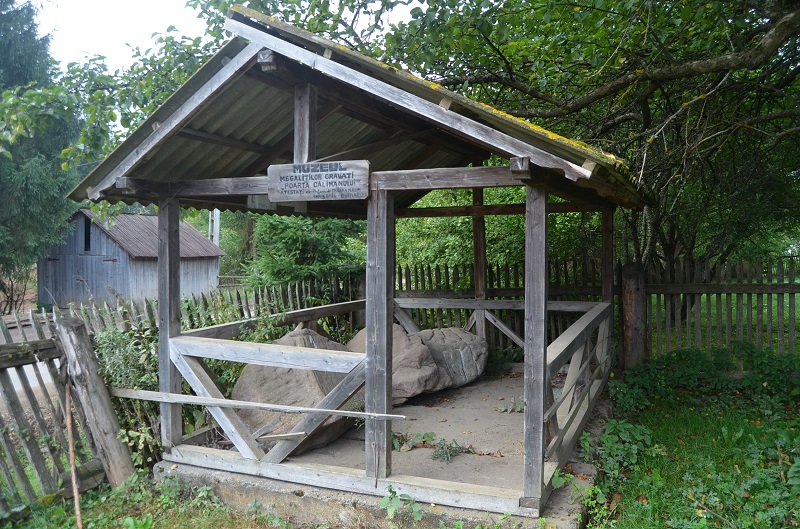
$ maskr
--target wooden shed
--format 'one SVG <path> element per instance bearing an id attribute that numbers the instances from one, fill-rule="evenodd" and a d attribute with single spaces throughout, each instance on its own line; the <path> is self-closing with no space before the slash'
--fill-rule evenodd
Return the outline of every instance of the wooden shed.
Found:
<path id="1" fill-rule="evenodd" d="M 159 203 L 159 259 L 160 393 L 137 396 L 162 401 L 162 435 L 166 461 L 383 497 L 389 485 L 420 502 L 537 517 L 550 492 L 552 475 L 564 465 L 610 372 L 613 267 L 612 212 L 617 206 L 638 208 L 646 204 L 621 160 L 562 137 L 254 11 L 237 6 L 230 12 L 225 28 L 236 36 L 225 46 L 74 190 L 70 197 Z M 225 340 L 239 332 L 240 323 L 181 333 L 179 324 L 178 213 L 181 205 L 368 219 L 366 300 L 367 354 L 279 346 Z M 422 306 L 473 310 L 468 327 L 480 335 L 488 324 L 504 327 L 491 311 L 504 308 L 525 309 L 525 333 L 513 339 L 525 349 L 523 459 L 519 491 L 466 484 L 392 474 L 392 321 L 413 327 L 404 309 Z M 312 432 L 331 414 L 353 414 L 343 408 L 350 396 L 364 386 L 366 417 L 363 465 L 357 469 L 283 462 L 303 440 L 286 438 L 265 454 L 233 409 L 269 405 L 225 400 L 203 368 L 206 357 L 250 363 L 345 373 L 344 380 L 299 423 L 295 436 Z M 394 297 L 394 219 L 409 215 L 471 216 L 474 229 L 474 298 L 403 299 Z M 547 302 L 547 215 L 570 211 L 601 211 L 603 219 L 603 301 L 595 303 Z M 484 215 L 525 214 L 526 229 L 525 299 L 486 299 Z M 182 437 L 180 404 L 205 404 L 237 452 L 192 446 Z M 432 189 L 472 188 L 474 205 L 456 208 L 412 208 L 413 203 Z M 503 186 L 525 187 L 527 200 L 522 204 L 484 205 L 482 189 Z M 550 344 L 546 343 L 546 311 L 578 312 L 577 322 Z M 568 363 L 568 372 L 562 393 L 556 398 L 549 381 Z M 310 319 L 353 307 L 324 307 L 294 317 Z M 183 378 L 197 396 L 179 396 Z M 484 166 L 491 156 L 507 163 Z"/>
<path id="2" fill-rule="evenodd" d="M 65 307 L 69 304 L 115 302 L 118 296 L 125 300 L 155 299 L 158 294 L 158 220 L 156 216 L 123 214 L 117 216 L 108 224 L 94 220 L 97 214 L 87 209 L 81 209 L 72 218 L 74 229 L 64 244 L 51 249 L 47 257 L 40 260 L 37 265 L 38 297 L 39 302 Z M 180 278 L 182 296 L 206 294 L 218 285 L 219 259 L 225 253 L 189 224 L 182 221 L 180 228 L 181 241 Z"/>

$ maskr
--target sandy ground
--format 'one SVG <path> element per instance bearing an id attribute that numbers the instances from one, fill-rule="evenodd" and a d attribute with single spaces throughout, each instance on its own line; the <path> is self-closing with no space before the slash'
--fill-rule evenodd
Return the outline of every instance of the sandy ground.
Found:
<path id="1" fill-rule="evenodd" d="M 392 473 L 521 490 L 523 482 L 523 414 L 500 412 L 497 408 L 512 403 L 512 398 L 520 401 L 523 394 L 523 375 L 516 374 L 505 378 L 479 380 L 465 387 L 417 397 L 394 409 L 393 413 L 406 416 L 405 421 L 393 421 L 392 428 L 395 433 L 410 434 L 433 432 L 437 440 L 455 441 L 460 445 L 473 448 L 475 454 L 460 454 L 452 458 L 450 463 L 432 459 L 433 449 L 422 447 L 403 452 L 392 451 Z M 305 461 L 361 469 L 365 469 L 364 442 L 364 429 L 353 429 L 336 441 L 327 446 L 294 458 L 299 462 Z"/>

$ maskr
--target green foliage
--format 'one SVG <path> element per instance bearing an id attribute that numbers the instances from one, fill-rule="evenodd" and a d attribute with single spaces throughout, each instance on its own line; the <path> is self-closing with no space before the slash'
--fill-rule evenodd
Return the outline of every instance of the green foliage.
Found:
<path id="1" fill-rule="evenodd" d="M 380 508 L 386 510 L 386 515 L 391 527 L 396 517 L 403 518 L 408 518 L 416 523 L 421 520 L 423 516 L 421 507 L 409 494 L 398 494 L 391 484 L 387 488 L 388 494 L 381 499 Z"/>
<path id="2" fill-rule="evenodd" d="M 436 442 L 433 455 L 431 457 L 435 460 L 439 460 L 449 464 L 454 456 L 464 453 L 474 453 L 474 449 L 470 446 L 464 446 L 460 444 L 455 440 L 447 441 L 443 439 Z"/>
<path id="3" fill-rule="evenodd" d="M 254 233 L 254 244 L 258 255 L 248 282 L 255 286 L 261 286 L 272 283 L 346 276 L 364 269 L 366 256 L 364 250 L 365 222 L 337 219 L 314 219 L 299 216 L 285 217 L 274 215 L 263 215 L 257 220 Z"/>
<path id="4" fill-rule="evenodd" d="M 598 465 L 605 474 L 605 482 L 623 481 L 627 479 L 626 472 L 636 469 L 641 457 L 646 450 L 652 446 L 652 431 L 643 426 L 612 419 L 606 423 L 603 433 L 600 438 L 600 444 L 595 450 Z"/>
<path id="5" fill-rule="evenodd" d="M 793 393 L 798 385 L 798 357 L 759 350 L 749 344 L 739 344 L 728 351 L 679 351 L 629 371 L 623 384 L 640 395 L 645 395 L 650 404 L 642 410 L 639 405 L 625 416 L 636 424 L 610 420 L 596 448 L 592 449 L 589 433 L 580 439 L 582 457 L 593 457 L 606 474 L 600 485 L 606 492 L 605 513 L 598 511 L 596 527 L 640 528 L 681 527 L 792 527 L 800 523 L 800 466 L 797 462 L 800 449 L 800 408 Z"/>
<path id="6" fill-rule="evenodd" d="M 506 404 L 501 404 L 497 405 L 494 409 L 499 412 L 506 413 L 523 413 L 525 406 L 524 401 L 524 397 L 520 396 L 519 400 L 518 398 L 512 397 L 510 402 Z"/>
<path id="7" fill-rule="evenodd" d="M 149 328 L 142 330 L 121 331 L 115 328 L 109 328 L 96 334 L 94 338 L 94 345 L 100 368 L 100 374 L 108 386 L 115 387 L 141 389 L 158 391 L 158 334 L 156 328 Z"/>
<path id="8" fill-rule="evenodd" d="M 615 412 L 624 415 L 641 411 L 647 408 L 650 404 L 642 387 L 638 385 L 628 384 L 618 381 L 610 381 L 608 384 L 609 395 L 614 404 Z"/>
<path id="9" fill-rule="evenodd" d="M 430 448 L 436 446 L 436 434 L 432 432 L 409 434 L 404 434 L 397 432 L 392 432 L 392 444 L 393 450 L 401 452 L 406 452 L 419 447 L 423 447 Z"/>

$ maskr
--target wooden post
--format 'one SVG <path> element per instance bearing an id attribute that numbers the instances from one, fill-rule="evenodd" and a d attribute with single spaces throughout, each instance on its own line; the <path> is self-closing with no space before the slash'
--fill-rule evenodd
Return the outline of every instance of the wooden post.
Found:
<path id="1" fill-rule="evenodd" d="M 179 201 L 174 198 L 162 197 L 159 202 L 158 222 L 159 226 L 159 243 L 158 266 L 159 276 L 158 289 L 159 375 L 159 390 L 168 393 L 180 393 L 182 379 L 179 371 L 170 358 L 169 339 L 180 334 L 180 259 L 179 236 Z M 169 452 L 172 447 L 180 444 L 182 437 L 182 418 L 181 405 L 161 403 L 161 430 L 162 444 L 165 451 Z"/>
<path id="2" fill-rule="evenodd" d="M 73 382 L 78 397 L 82 405 L 97 451 L 97 455 L 102 463 L 109 482 L 113 488 L 118 487 L 135 472 L 128 447 L 118 439 L 120 425 L 114 410 L 108 390 L 99 375 L 97 361 L 85 325 L 81 319 L 74 317 L 63 317 L 56 320 L 56 329 L 60 344 L 66 354 L 69 374 Z"/>
<path id="3" fill-rule="evenodd" d="M 613 221 L 614 211 L 602 211 L 602 245 L 601 282 L 602 302 L 613 303 L 613 298 L 614 257 L 613 236 Z"/>
<path id="4" fill-rule="evenodd" d="M 294 163 L 307 163 L 316 157 L 315 151 L 317 118 L 317 104 L 316 89 L 312 84 L 305 83 L 295 86 L 294 113 L 294 154 L 293 159 Z"/>
<path id="5" fill-rule="evenodd" d="M 486 241 L 485 218 L 482 216 L 473 216 L 472 220 L 473 226 L 473 273 L 474 293 L 476 299 L 486 299 Z M 485 312 L 482 308 L 474 311 L 475 321 L 475 334 L 481 338 L 486 340 L 486 323 Z M 484 202 L 483 188 L 473 188 L 473 206 L 482 206 Z"/>
<path id="6" fill-rule="evenodd" d="M 622 288 L 621 292 L 623 347 L 623 368 L 627 369 L 640 364 L 646 360 L 647 356 L 645 337 L 645 307 L 646 307 L 643 270 L 641 265 L 637 263 L 628 263 L 622 267 Z"/>
<path id="7" fill-rule="evenodd" d="M 524 390 L 524 492 L 519 505 L 540 510 L 544 497 L 544 433 L 545 390 L 548 383 L 546 372 L 547 274 L 547 188 L 543 185 L 534 187 L 529 184 L 526 188 L 525 246 L 525 293 L 524 372 L 525 381 Z M 514 158 L 511 165 L 513 172 L 531 171 L 527 159 Z"/>
<path id="8" fill-rule="evenodd" d="M 394 234 L 393 196 L 387 191 L 379 190 L 370 192 L 368 204 L 367 267 L 366 301 L 367 309 L 365 408 L 370 413 L 391 413 L 392 393 L 392 346 L 394 247 Z M 377 479 L 389 476 L 391 472 L 391 422 L 367 418 L 365 442 L 366 462 L 366 475 Z"/>

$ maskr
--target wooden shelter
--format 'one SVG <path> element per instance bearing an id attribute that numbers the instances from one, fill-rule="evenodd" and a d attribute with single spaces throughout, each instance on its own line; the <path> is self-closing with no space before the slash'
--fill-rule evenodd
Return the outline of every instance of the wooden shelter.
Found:
<path id="1" fill-rule="evenodd" d="M 125 300 L 155 299 L 158 293 L 158 221 L 156 216 L 119 214 L 109 226 L 95 220 L 96 214 L 89 209 L 81 209 L 71 218 L 75 228 L 62 245 L 51 248 L 47 256 L 37 263 L 38 301 L 65 308 L 68 304 L 115 303 L 119 297 Z M 181 295 L 185 296 L 207 294 L 218 285 L 219 261 L 224 252 L 189 224 L 182 221 L 180 228 L 181 242 Z"/>
<path id="2" fill-rule="evenodd" d="M 571 141 L 252 10 L 234 6 L 225 25 L 236 36 L 79 185 L 71 197 L 159 203 L 160 228 L 160 394 L 150 397 L 162 400 L 165 460 L 380 496 L 389 484 L 419 501 L 497 512 L 537 516 L 549 493 L 552 474 L 564 464 L 610 371 L 609 341 L 612 313 L 612 210 L 618 206 L 637 208 L 644 204 L 620 160 Z M 180 205 L 367 219 L 367 348 L 366 355 L 226 341 L 239 325 L 180 333 L 178 296 L 178 210 Z M 525 334 L 513 337 L 525 350 L 524 490 L 511 491 L 392 475 L 391 427 L 392 319 L 412 327 L 404 307 L 462 307 L 475 311 L 470 325 L 480 335 L 487 323 L 504 326 L 491 312 L 500 308 L 525 308 Z M 301 441 L 287 439 L 265 454 L 231 408 L 262 405 L 225 401 L 203 368 L 203 357 L 347 373 L 345 379 L 299 425 L 297 431 L 310 433 L 332 413 L 353 414 L 340 409 L 354 392 L 365 385 L 366 409 L 365 471 L 282 462 Z M 394 218 L 415 215 L 471 215 L 475 231 L 475 299 L 393 299 Z M 603 303 L 547 302 L 547 214 L 568 211 L 603 211 Z M 525 301 L 485 299 L 485 215 L 523 213 L 526 220 Z M 179 405 L 190 402 L 206 405 L 239 453 L 182 445 Z M 420 209 L 410 206 L 432 189 L 472 188 L 472 207 Z M 548 346 L 545 326 L 547 309 L 583 312 L 577 323 Z M 482 188 L 524 185 L 527 202 L 516 205 L 484 205 Z M 562 395 L 554 400 L 549 380 L 567 362 L 570 366 Z M 327 307 L 295 316 L 308 319 L 353 307 Z M 188 381 L 198 397 L 179 396 L 182 377 Z M 506 166 L 482 166 L 492 154 L 509 162 Z M 548 203 L 551 194 L 564 200 Z"/>

